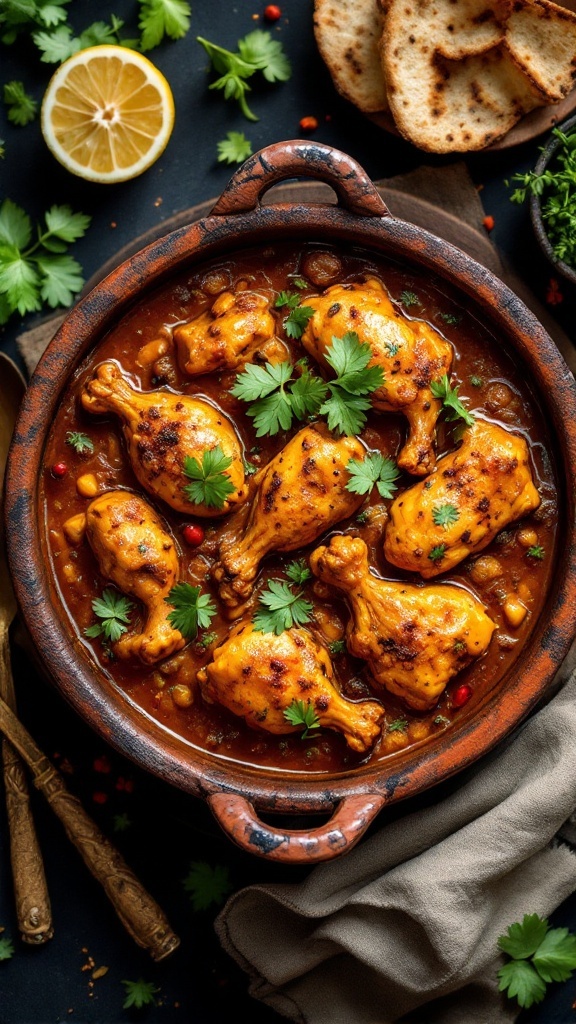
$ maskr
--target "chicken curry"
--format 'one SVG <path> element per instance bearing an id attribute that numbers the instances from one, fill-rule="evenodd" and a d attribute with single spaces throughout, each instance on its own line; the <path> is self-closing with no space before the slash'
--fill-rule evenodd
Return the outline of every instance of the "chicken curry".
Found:
<path id="1" fill-rule="evenodd" d="M 212 755 L 284 771 L 335 772 L 388 757 L 445 730 L 505 677 L 539 615 L 554 562 L 557 495 L 546 427 L 521 367 L 444 285 L 356 248 L 338 252 L 325 244 L 284 243 L 219 259 L 162 286 L 128 312 L 76 371 L 61 404 L 46 447 L 42 497 L 47 553 L 60 599 L 78 637 L 114 684 L 147 714 Z"/>

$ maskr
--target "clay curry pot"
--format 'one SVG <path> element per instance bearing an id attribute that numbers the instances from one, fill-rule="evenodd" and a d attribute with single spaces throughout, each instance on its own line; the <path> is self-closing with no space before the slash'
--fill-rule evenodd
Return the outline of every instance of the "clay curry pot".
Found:
<path id="1" fill-rule="evenodd" d="M 22 615 L 57 688 L 87 722 L 111 745 L 167 782 L 206 800 L 223 829 L 244 849 L 270 859 L 294 863 L 327 860 L 351 849 L 386 804 L 414 795 L 462 770 L 505 738 L 550 691 L 555 672 L 567 652 L 576 628 L 575 562 L 576 383 L 555 345 L 531 312 L 501 281 L 458 249 L 423 230 L 393 217 L 363 170 L 346 154 L 321 145 L 295 140 L 275 145 L 251 157 L 234 175 L 208 217 L 159 239 L 120 265 L 71 310 L 44 355 L 30 383 L 18 422 L 8 465 L 6 507 L 9 562 Z M 510 350 L 532 382 L 555 447 L 562 521 L 559 525 L 555 569 L 545 603 L 519 656 L 502 680 L 461 715 L 451 728 L 376 765 L 360 767 L 334 776 L 288 774 L 224 760 L 187 743 L 130 703 L 94 664 L 85 645 L 72 634 L 50 574 L 38 512 L 38 493 L 46 438 L 70 374 L 113 323 L 150 290 L 184 268 L 247 246 L 263 246 L 276 239 L 307 240 L 311 238 L 337 245 L 361 247 L 443 280 Z M 337 204 L 260 204 L 263 194 L 281 180 L 300 177 L 328 182 L 337 195 Z M 328 815 L 322 824 L 296 830 L 267 823 L 260 815 Z"/>

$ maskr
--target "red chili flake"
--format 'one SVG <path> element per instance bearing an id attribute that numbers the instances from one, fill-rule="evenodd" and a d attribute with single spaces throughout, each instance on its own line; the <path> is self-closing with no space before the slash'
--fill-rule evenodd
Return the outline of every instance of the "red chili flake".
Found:
<path id="1" fill-rule="evenodd" d="M 267 21 L 274 22 L 280 19 L 282 12 L 279 6 L 271 4 L 267 5 L 264 11 L 264 17 Z"/>
<path id="2" fill-rule="evenodd" d="M 458 708 L 462 707 L 468 702 L 471 697 L 473 692 L 471 687 L 464 683 L 455 690 L 452 696 L 452 705 Z"/>
<path id="3" fill-rule="evenodd" d="M 105 774 L 109 773 L 111 770 L 111 765 L 109 760 L 106 755 L 102 755 L 94 760 L 93 765 L 94 771 Z"/>
<path id="4" fill-rule="evenodd" d="M 203 528 L 196 524 L 188 524 L 184 526 L 182 532 L 185 542 L 192 547 L 197 547 L 201 545 L 205 538 L 205 534 Z"/>
<path id="5" fill-rule="evenodd" d="M 552 278 L 549 280 L 548 289 L 546 295 L 546 303 L 550 305 L 558 305 L 564 300 L 564 296 L 560 289 L 558 280 Z"/>
<path id="6" fill-rule="evenodd" d="M 491 232 L 495 225 L 495 221 L 493 216 L 487 214 L 484 218 L 482 223 L 487 232 Z"/>
<path id="7" fill-rule="evenodd" d="M 51 470 L 53 475 L 58 478 L 61 478 L 65 476 L 68 470 L 67 464 L 63 460 L 53 465 Z"/>
<path id="8" fill-rule="evenodd" d="M 299 124 L 300 129 L 305 132 L 311 132 L 315 131 L 318 127 L 318 123 L 317 119 L 313 116 L 306 116 L 301 119 Z"/>
<path id="9" fill-rule="evenodd" d="M 118 777 L 116 784 L 116 789 L 120 791 L 124 791 L 130 793 L 133 791 L 134 785 L 133 781 L 130 779 L 126 779 L 123 777 Z"/>
<path id="10" fill-rule="evenodd" d="M 106 803 L 108 799 L 108 795 L 106 793 L 99 791 L 95 791 L 92 796 L 93 801 L 98 804 L 102 804 Z"/>

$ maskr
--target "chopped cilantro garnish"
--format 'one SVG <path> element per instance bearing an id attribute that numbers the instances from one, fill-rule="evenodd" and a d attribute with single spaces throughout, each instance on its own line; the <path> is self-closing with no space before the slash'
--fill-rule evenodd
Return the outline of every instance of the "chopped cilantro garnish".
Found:
<path id="1" fill-rule="evenodd" d="M 432 394 L 438 399 L 442 401 L 447 421 L 454 421 L 460 418 L 469 426 L 472 426 L 475 421 L 475 417 L 466 408 L 458 397 L 458 386 L 452 388 L 448 377 L 445 373 L 440 380 L 431 382 L 430 387 Z"/>
<path id="2" fill-rule="evenodd" d="M 444 558 L 446 550 L 446 544 L 440 544 L 433 547 L 428 555 L 429 559 L 434 562 L 440 561 Z"/>
<path id="3" fill-rule="evenodd" d="M 209 594 L 201 594 L 201 587 L 192 585 L 186 582 L 179 582 L 173 586 L 165 600 L 173 609 L 168 616 L 168 622 L 187 639 L 195 639 L 199 628 L 208 628 L 217 611 L 216 607 Z"/>
<path id="4" fill-rule="evenodd" d="M 254 629 L 259 632 L 280 634 L 296 625 L 302 625 L 309 622 L 313 609 L 312 604 L 303 597 L 301 592 L 295 593 L 287 583 L 272 579 L 268 583 L 268 588 L 260 593 L 260 602 L 253 619 Z"/>
<path id="5" fill-rule="evenodd" d="M 92 609 L 94 613 L 101 621 L 85 629 L 85 635 L 90 638 L 96 638 L 102 636 L 107 640 L 113 643 L 117 641 L 127 630 L 133 603 L 127 598 L 112 588 L 106 588 L 103 592 L 101 597 L 92 600 Z"/>
<path id="6" fill-rule="evenodd" d="M 369 452 L 363 460 L 355 459 L 350 459 L 346 467 L 350 477 L 345 489 L 357 494 L 369 494 L 375 484 L 381 496 L 390 499 L 397 488 L 394 481 L 398 478 L 400 474 L 397 466 L 393 459 L 384 456 L 378 452 Z"/>
<path id="7" fill-rule="evenodd" d="M 311 731 L 320 728 L 320 722 L 316 713 L 310 701 L 306 702 L 300 700 L 294 699 L 288 708 L 285 709 L 283 713 L 288 722 L 295 726 L 301 725 L 304 727 L 300 737 L 305 740 Z"/>
<path id="8" fill-rule="evenodd" d="M 203 451 L 201 464 L 194 458 L 186 456 L 184 460 L 184 473 L 192 482 L 183 488 L 187 498 L 195 504 L 204 504 L 218 509 L 222 509 L 229 495 L 235 492 L 235 487 L 225 470 L 229 468 L 233 461 L 232 456 L 226 456 L 221 446 L 217 445 L 214 449 Z"/>
<path id="9" fill-rule="evenodd" d="M 434 506 L 432 514 L 433 521 L 436 526 L 441 526 L 447 529 L 452 525 L 458 521 L 460 514 L 458 509 L 454 504 L 448 503 Z"/>

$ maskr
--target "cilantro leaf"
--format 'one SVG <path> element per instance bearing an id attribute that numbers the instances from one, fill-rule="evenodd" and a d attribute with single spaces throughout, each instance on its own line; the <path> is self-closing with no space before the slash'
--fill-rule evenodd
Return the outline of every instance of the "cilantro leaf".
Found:
<path id="1" fill-rule="evenodd" d="M 236 382 L 231 389 L 231 394 L 248 403 L 264 398 L 283 385 L 292 377 L 293 367 L 287 360 L 281 363 L 275 364 L 266 363 L 264 367 L 256 364 L 248 364 L 242 372 L 237 375 Z"/>
<path id="2" fill-rule="evenodd" d="M 102 636 L 113 643 L 119 640 L 122 635 L 126 632 L 133 604 L 130 600 L 112 588 L 106 588 L 100 597 L 92 600 L 92 609 L 97 618 L 101 621 L 85 629 L 85 635 L 90 638 L 95 638 Z"/>
<path id="3" fill-rule="evenodd" d="M 251 363 L 237 377 L 231 392 L 235 397 L 252 404 L 246 414 L 253 418 L 257 436 L 274 435 L 280 430 L 287 430 L 291 426 L 294 416 L 300 420 L 317 412 L 326 391 L 325 383 L 305 368 L 297 380 L 291 380 L 295 368 L 286 361 L 275 365 L 268 363 L 263 367 Z"/>
<path id="4" fill-rule="evenodd" d="M 401 294 L 400 299 L 401 303 L 406 307 L 417 305 L 422 305 L 417 295 L 413 292 L 408 290 L 404 290 Z"/>
<path id="5" fill-rule="evenodd" d="M 32 235 L 32 223 L 26 212 L 9 199 L 5 199 L 0 207 L 0 243 L 20 249 L 24 249 L 30 242 Z"/>
<path id="6" fill-rule="evenodd" d="M 298 305 L 291 307 L 289 315 L 285 319 L 283 323 L 287 336 L 292 339 L 300 339 L 309 321 L 314 313 L 313 307 Z"/>
<path id="7" fill-rule="evenodd" d="M 238 50 L 242 58 L 246 63 L 254 65 L 261 71 L 264 77 L 268 82 L 285 81 L 289 80 L 291 73 L 291 65 L 283 50 L 281 42 L 277 40 L 273 40 L 269 32 L 256 29 L 238 41 Z"/>
<path id="8" fill-rule="evenodd" d="M 306 702 L 294 698 L 288 708 L 284 709 L 283 714 L 289 723 L 295 726 L 304 725 L 301 735 L 301 739 L 305 739 L 309 735 L 310 731 L 320 728 L 320 721 L 310 701 Z"/>
<path id="9" fill-rule="evenodd" d="M 325 350 L 324 357 L 337 374 L 335 378 L 327 382 L 331 395 L 318 410 L 321 415 L 326 415 L 330 429 L 349 435 L 355 435 L 360 433 L 366 421 L 366 413 L 371 407 L 371 403 L 365 396 L 374 391 L 384 383 L 384 375 L 381 366 L 367 366 L 372 358 L 372 350 L 367 343 L 360 343 L 356 332 L 348 332 L 341 338 L 333 337 L 331 345 Z"/>
<path id="10" fill-rule="evenodd" d="M 327 384 L 306 367 L 289 387 L 292 409 L 297 419 L 302 420 L 307 416 L 316 415 L 327 393 Z"/>
<path id="11" fill-rule="evenodd" d="M 244 116 L 249 120 L 259 120 L 248 106 L 246 95 L 251 89 L 246 80 L 260 71 L 268 82 L 285 81 L 290 77 L 291 69 L 280 42 L 272 39 L 270 33 L 256 29 L 238 42 L 238 52 L 234 53 L 201 37 L 197 37 L 197 41 L 204 47 L 211 61 L 213 68 L 222 76 L 210 85 L 210 89 L 222 90 L 225 99 L 233 99 L 237 101 Z"/>
<path id="12" fill-rule="evenodd" d="M 545 555 L 545 549 L 540 545 L 534 545 L 529 547 L 526 551 L 526 556 L 532 558 L 539 560 L 543 559 Z"/>
<path id="13" fill-rule="evenodd" d="M 452 388 L 446 373 L 438 381 L 431 381 L 430 388 L 433 396 L 442 401 L 446 416 L 446 421 L 454 421 L 460 418 L 469 426 L 472 426 L 475 421 L 473 414 L 466 408 L 458 397 L 458 386 Z"/>
<path id="14" fill-rule="evenodd" d="M 45 214 L 47 233 L 67 243 L 71 243 L 84 236 L 90 224 L 90 216 L 73 212 L 70 206 L 66 205 L 59 206 L 53 205 Z"/>
<path id="15" fill-rule="evenodd" d="M 300 304 L 300 297 L 298 292 L 293 292 L 282 290 L 278 295 L 274 303 L 275 308 L 280 308 L 287 307 L 291 310 Z"/>
<path id="16" fill-rule="evenodd" d="M 198 911 L 206 909 L 212 905 L 220 906 L 232 889 L 228 867 L 221 865 L 212 866 L 205 862 L 191 862 L 189 872 L 183 882 L 184 889 L 189 895 L 194 910 Z"/>
<path id="17" fill-rule="evenodd" d="M 542 918 L 537 914 L 525 915 L 521 923 L 517 922 L 508 927 L 506 935 L 500 936 L 497 943 L 499 948 L 513 958 L 520 959 L 529 957 L 534 953 L 545 937 L 549 926 L 547 920 Z"/>
<path id="18" fill-rule="evenodd" d="M 236 488 L 225 471 L 231 466 L 234 459 L 230 456 L 226 456 L 221 446 L 217 445 L 214 449 L 203 451 L 201 465 L 195 457 L 186 456 L 184 460 L 184 475 L 192 481 L 183 488 L 186 497 L 195 504 L 202 504 L 219 509 L 223 508 L 228 496 L 234 493 Z"/>
<path id="19" fill-rule="evenodd" d="M 345 640 L 342 639 L 333 641 L 329 645 L 329 651 L 331 655 L 336 656 L 346 652 L 346 645 Z"/>
<path id="20" fill-rule="evenodd" d="M 251 143 L 242 132 L 228 131 L 225 140 L 217 142 L 218 162 L 223 162 L 229 164 L 241 163 L 253 152 Z"/>
<path id="21" fill-rule="evenodd" d="M 394 720 L 387 725 L 387 732 L 406 732 L 409 722 L 405 719 L 400 718 Z"/>
<path id="22" fill-rule="evenodd" d="M 570 934 L 567 928 L 558 928 L 548 930 L 532 957 L 532 962 L 541 978 L 546 982 L 567 980 L 576 968 L 576 935 Z"/>
<path id="23" fill-rule="evenodd" d="M 394 482 L 400 474 L 396 464 L 393 459 L 384 456 L 379 452 L 369 452 L 363 460 L 355 459 L 350 459 L 346 467 L 350 477 L 345 489 L 357 494 L 369 494 L 375 484 L 381 496 L 390 499 L 397 488 Z"/>
<path id="24" fill-rule="evenodd" d="M 216 606 L 209 594 L 201 594 L 201 587 L 184 582 L 179 582 L 173 586 L 165 600 L 173 609 L 168 616 L 168 620 L 174 628 L 180 632 L 186 639 L 195 639 L 199 628 L 208 628 L 217 611 Z"/>
<path id="25" fill-rule="evenodd" d="M 60 25 L 54 30 L 49 32 L 39 31 L 32 34 L 32 39 L 42 54 L 41 61 L 45 63 L 61 63 L 81 49 L 80 39 L 73 36 L 71 26 L 67 25 Z"/>
<path id="26" fill-rule="evenodd" d="M 505 991 L 509 998 L 516 998 L 520 1007 L 527 1008 L 543 1000 L 546 992 L 546 984 L 527 960 L 511 960 L 498 970 L 497 975 L 499 982 L 499 991 Z"/>
<path id="27" fill-rule="evenodd" d="M 5 84 L 3 88 L 3 99 L 7 109 L 8 120 L 16 125 L 24 126 L 35 118 L 38 104 L 26 91 L 22 82 L 14 80 Z"/>
<path id="28" fill-rule="evenodd" d="M 268 588 L 260 593 L 260 604 L 253 618 L 254 629 L 259 632 L 280 634 L 294 625 L 303 625 L 309 621 L 313 610 L 313 605 L 308 601 L 304 599 L 301 592 L 295 593 L 287 583 L 273 579 L 268 581 Z"/>
<path id="29" fill-rule="evenodd" d="M 156 1005 L 155 994 L 160 991 L 152 982 L 148 982 L 140 978 L 136 981 L 122 980 L 122 984 L 125 986 L 126 993 L 126 997 L 122 1005 L 125 1010 L 131 1007 L 139 1009 L 146 1005 Z"/>
<path id="30" fill-rule="evenodd" d="M 114 815 L 113 822 L 113 827 L 114 831 L 119 833 L 123 832 L 127 830 L 132 826 L 132 822 L 127 813 L 123 813 Z"/>
<path id="31" fill-rule="evenodd" d="M 287 565 L 285 571 L 287 577 L 294 583 L 301 586 L 312 578 L 312 573 L 303 558 L 298 560 L 294 560 Z"/>
<path id="32" fill-rule="evenodd" d="M 432 513 L 432 518 L 435 525 L 444 527 L 444 529 L 448 529 L 452 525 L 457 522 L 460 516 L 458 508 L 453 503 L 447 503 L 434 506 Z"/>
<path id="33" fill-rule="evenodd" d="M 0 936 L 0 961 L 11 959 L 15 951 L 12 940 L 7 936 Z"/>
<path id="34" fill-rule="evenodd" d="M 350 436 L 359 435 L 366 421 L 366 412 L 371 408 L 371 404 L 365 397 L 356 397 L 344 394 L 337 389 L 333 389 L 329 397 L 319 409 L 320 415 L 326 416 L 330 430 Z"/>
<path id="35" fill-rule="evenodd" d="M 66 435 L 66 443 L 70 445 L 75 450 L 77 454 L 81 454 L 94 451 L 94 444 L 90 438 L 85 434 L 81 432 L 72 431 L 68 431 Z"/>
<path id="36" fill-rule="evenodd" d="M 144 53 L 159 45 L 166 35 L 173 40 L 184 38 L 190 27 L 190 19 L 191 11 L 190 4 L 184 0 L 139 0 L 140 10 L 138 26 L 141 31 L 140 47 Z"/>
<path id="37" fill-rule="evenodd" d="M 435 545 L 431 550 L 428 555 L 429 559 L 434 562 L 439 562 L 444 558 L 446 551 L 446 546 L 444 543 L 439 545 Z"/>

